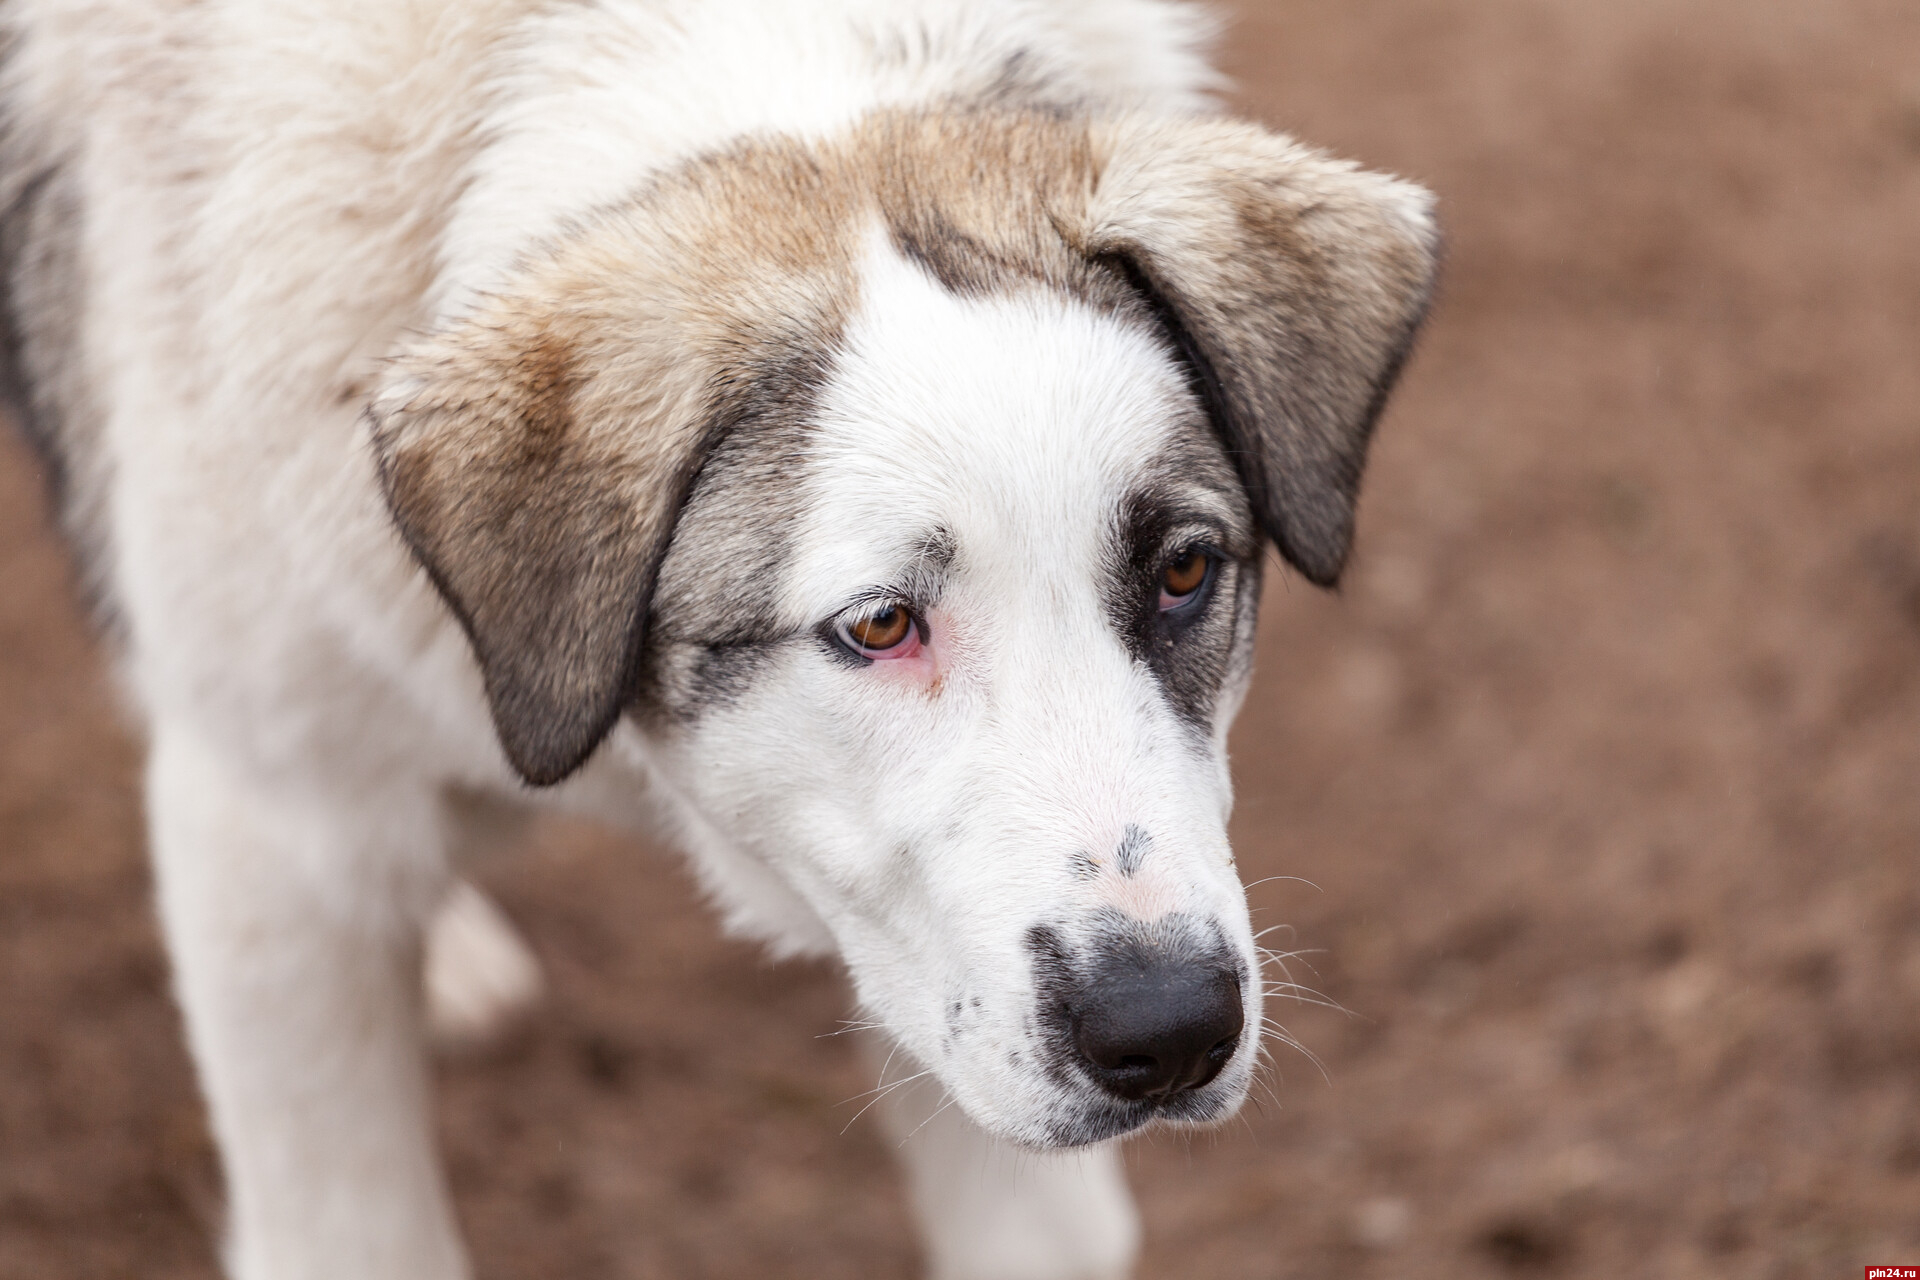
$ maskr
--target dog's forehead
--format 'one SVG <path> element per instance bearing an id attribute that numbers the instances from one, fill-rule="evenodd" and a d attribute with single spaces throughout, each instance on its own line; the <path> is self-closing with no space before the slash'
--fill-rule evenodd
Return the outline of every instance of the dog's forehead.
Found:
<path id="1" fill-rule="evenodd" d="M 816 403 L 800 543 L 789 585 L 803 610 L 853 583 L 881 582 L 917 553 L 934 530 L 973 559 L 1001 554 L 1092 562 L 1112 533 L 1112 518 L 1126 496 L 1176 455 L 1216 445 L 1174 355 L 1150 325 L 1033 283 L 991 293 L 955 293 L 877 236 L 860 262 L 859 302 L 844 331 L 831 379 Z"/>

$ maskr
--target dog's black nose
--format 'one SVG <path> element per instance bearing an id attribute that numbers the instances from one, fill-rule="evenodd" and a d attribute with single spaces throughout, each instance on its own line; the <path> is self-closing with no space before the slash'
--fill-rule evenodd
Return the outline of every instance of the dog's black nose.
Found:
<path id="1" fill-rule="evenodd" d="M 1233 1056 L 1244 1024 L 1238 971 L 1215 960 L 1191 960 L 1137 953 L 1109 958 L 1081 989 L 1071 1006 L 1073 1041 L 1090 1075 L 1107 1092 L 1130 1101 L 1159 1099 L 1207 1085 Z"/>

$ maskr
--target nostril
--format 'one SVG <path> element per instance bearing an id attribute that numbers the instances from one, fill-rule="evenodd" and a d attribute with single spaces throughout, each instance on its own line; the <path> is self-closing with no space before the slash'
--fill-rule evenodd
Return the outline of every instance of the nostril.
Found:
<path id="1" fill-rule="evenodd" d="M 1073 1042 L 1087 1074 L 1107 1093 L 1132 1101 L 1164 1098 L 1208 1085 L 1230 1061 L 1239 1044 L 1243 1017 L 1238 971 L 1215 962 L 1173 961 L 1161 955 L 1133 953 L 1104 963 L 1071 1004 Z"/>

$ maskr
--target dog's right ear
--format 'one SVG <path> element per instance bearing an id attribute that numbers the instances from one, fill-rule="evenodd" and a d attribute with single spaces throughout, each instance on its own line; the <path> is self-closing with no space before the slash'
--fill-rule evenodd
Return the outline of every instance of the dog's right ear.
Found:
<path id="1" fill-rule="evenodd" d="M 617 720 L 634 680 L 654 580 L 691 478 L 704 455 L 716 415 L 705 401 L 705 375 L 687 353 L 650 349 L 644 327 L 577 302 L 565 307 L 508 298 L 484 303 L 473 315 L 396 357 L 368 410 L 374 450 L 388 506 L 403 536 L 463 625 L 477 654 L 498 735 L 512 765 L 532 785 L 557 783 L 582 764 Z"/>

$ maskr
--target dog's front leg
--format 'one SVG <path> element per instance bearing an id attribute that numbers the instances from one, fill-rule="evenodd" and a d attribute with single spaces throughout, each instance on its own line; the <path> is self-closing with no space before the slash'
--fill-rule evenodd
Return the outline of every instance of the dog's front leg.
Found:
<path id="1" fill-rule="evenodd" d="M 1130 1274 L 1139 1249 L 1140 1227 L 1115 1143 L 1067 1152 L 1040 1153 L 1017 1148 L 991 1137 L 946 1100 L 944 1092 L 927 1077 L 885 1092 L 880 1109 L 908 1178 L 910 1198 L 926 1247 L 931 1280 L 1121 1280 Z M 889 1073 L 897 1078 L 913 1074 L 896 1057 Z"/>
<path id="2" fill-rule="evenodd" d="M 174 962 L 177 988 L 223 1158 L 230 1198 L 229 1271 L 240 1280 L 455 1280 L 468 1274 L 432 1141 L 421 1027 L 419 920 L 443 889 L 433 805 L 394 789 L 324 789 L 265 781 L 184 729 L 163 724 L 156 728 L 149 768 L 149 808 L 162 918 Z"/>

